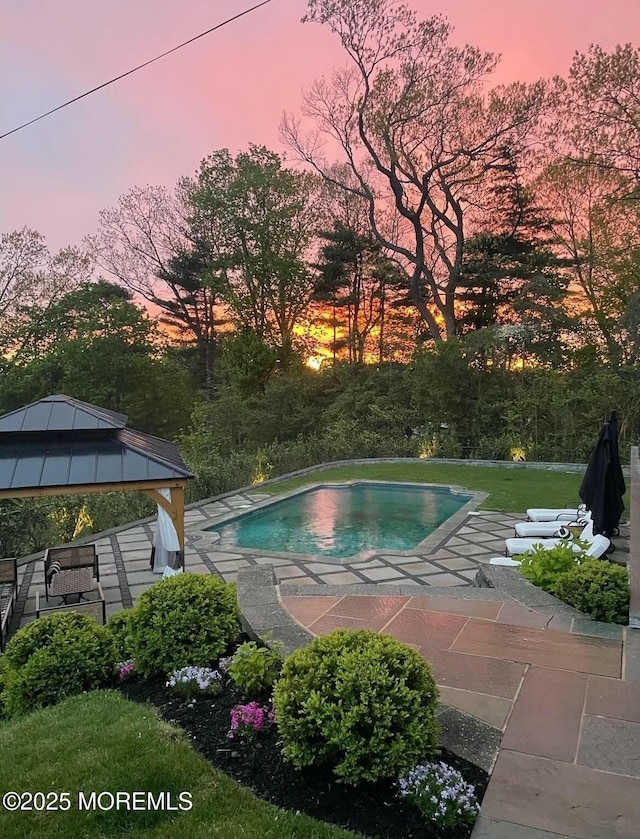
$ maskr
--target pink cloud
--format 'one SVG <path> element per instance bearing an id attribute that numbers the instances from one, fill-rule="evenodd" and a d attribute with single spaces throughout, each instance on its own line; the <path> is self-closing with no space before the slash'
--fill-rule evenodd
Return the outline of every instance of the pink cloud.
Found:
<path id="1" fill-rule="evenodd" d="M 278 0 L 126 79 L 5 140 L 0 147 L 0 178 L 4 188 L 0 209 L 0 231 L 28 225 L 41 229 L 54 249 L 94 231 L 99 210 L 116 202 L 118 196 L 136 184 L 157 183 L 172 185 L 181 174 L 193 174 L 202 158 L 217 148 L 228 147 L 235 153 L 254 141 L 282 151 L 277 134 L 282 110 L 299 111 L 302 89 L 344 59 L 338 44 L 325 27 L 298 23 L 306 8 L 305 0 Z M 227 0 L 223 3 L 173 0 L 113 0 L 103 5 L 76 0 L 25 0 L 3 6 L 0 30 L 0 67 L 9 83 L 3 93 L 2 130 L 74 95 L 171 47 L 251 5 L 251 0 Z M 575 50 L 584 51 L 592 41 L 610 49 L 640 30 L 640 5 L 632 7 L 627 0 L 611 0 L 588 10 L 583 0 L 527 0 L 509 5 L 502 0 L 447 0 L 447 15 L 455 27 L 454 40 L 504 54 L 495 81 L 532 80 L 542 75 L 566 74 Z M 411 3 L 423 16 L 435 12 L 432 2 L 417 0 Z"/>

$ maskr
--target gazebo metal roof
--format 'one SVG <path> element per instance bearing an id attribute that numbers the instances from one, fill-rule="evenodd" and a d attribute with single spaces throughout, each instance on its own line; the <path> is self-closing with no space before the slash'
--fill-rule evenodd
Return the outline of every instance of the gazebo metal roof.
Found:
<path id="1" fill-rule="evenodd" d="M 72 431 L 76 432 L 100 429 L 106 430 L 125 428 L 127 416 L 62 395 L 52 395 L 0 417 L 0 433 L 19 432 L 30 432 L 49 433 L 57 431 Z"/>
<path id="2" fill-rule="evenodd" d="M 181 545 L 184 550 L 184 489 L 187 480 L 193 477 L 174 443 L 125 427 L 127 416 L 62 395 L 53 395 L 0 417 L 0 499 L 47 495 L 136 490 L 144 491 L 168 511 L 174 521 Z M 171 503 L 156 491 L 161 488 L 170 488 Z"/>

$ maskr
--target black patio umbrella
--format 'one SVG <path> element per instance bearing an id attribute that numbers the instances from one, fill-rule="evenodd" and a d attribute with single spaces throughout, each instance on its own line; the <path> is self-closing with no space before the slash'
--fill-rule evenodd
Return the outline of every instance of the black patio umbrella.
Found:
<path id="1" fill-rule="evenodd" d="M 610 536 L 616 534 L 624 506 L 622 498 L 626 490 L 618 449 L 618 431 L 616 415 L 613 411 L 608 421 L 603 424 L 596 447 L 593 452 L 579 491 L 579 496 L 591 512 L 594 532 Z"/>

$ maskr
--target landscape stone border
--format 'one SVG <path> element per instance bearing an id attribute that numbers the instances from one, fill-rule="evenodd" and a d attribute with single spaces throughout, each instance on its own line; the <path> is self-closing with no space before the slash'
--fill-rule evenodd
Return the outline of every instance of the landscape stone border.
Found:
<path id="1" fill-rule="evenodd" d="M 453 458 L 388 457 L 358 458 L 325 462 L 296 470 L 287 474 L 270 478 L 259 484 L 242 488 L 233 492 L 242 492 L 251 489 L 255 490 L 259 486 L 265 486 L 282 481 L 328 469 L 365 464 L 402 463 L 412 462 L 426 464 L 440 464 L 474 466 L 493 468 L 534 469 L 539 470 L 578 473 L 584 472 L 587 467 L 586 463 L 571 463 L 526 461 L 488 460 Z M 622 465 L 624 477 L 630 477 L 630 467 Z"/>
<path id="2" fill-rule="evenodd" d="M 617 624 L 595 621 L 585 614 L 567 604 L 540 588 L 534 585 L 524 577 L 517 567 L 481 565 L 476 576 L 476 583 L 482 589 L 499 590 L 525 606 L 543 614 L 564 616 L 571 619 L 571 633 L 591 635 L 618 640 L 624 638 L 624 627 Z"/>
<path id="3" fill-rule="evenodd" d="M 243 630 L 254 640 L 260 640 L 268 646 L 276 648 L 285 656 L 309 644 L 313 639 L 313 635 L 301 627 L 282 606 L 277 594 L 277 581 L 272 564 L 239 569 L 237 577 L 237 596 Z"/>
<path id="4" fill-rule="evenodd" d="M 301 584 L 282 582 L 279 586 L 280 597 L 295 596 L 308 596 L 312 597 L 325 596 L 337 597 L 352 596 L 426 597 L 433 598 L 471 600 L 482 600 L 496 602 L 516 601 L 514 597 L 504 592 L 486 587 L 441 587 L 433 586 L 419 588 L 415 584 L 405 583 L 364 583 L 336 585 L 322 584 L 322 588 Z"/>
<path id="5" fill-rule="evenodd" d="M 243 629 L 251 637 L 279 650 L 285 656 L 309 644 L 315 637 L 297 623 L 284 608 L 278 595 L 277 582 L 273 566 L 264 565 L 240 569 L 237 578 L 237 594 Z M 440 702 L 436 715 L 441 728 L 440 742 L 443 747 L 490 773 L 498 755 L 502 732 L 482 721 Z M 321 596 L 350 595 L 389 595 L 416 596 L 416 585 L 382 585 L 371 583 L 340 586 L 322 586 Z M 485 589 L 464 588 L 464 599 L 495 600 L 512 599 L 508 596 Z M 279 588 L 283 596 L 294 595 L 319 596 L 317 587 L 287 585 Z M 463 597 L 453 588 L 439 589 L 429 588 L 428 595 L 438 597 Z"/>

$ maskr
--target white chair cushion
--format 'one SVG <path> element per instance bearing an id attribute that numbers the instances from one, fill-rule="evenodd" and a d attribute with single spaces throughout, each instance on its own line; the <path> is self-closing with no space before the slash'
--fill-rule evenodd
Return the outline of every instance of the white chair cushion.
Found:
<path id="1" fill-rule="evenodd" d="M 532 537 L 533 538 L 512 538 L 505 540 L 506 551 L 509 556 L 522 554 L 532 549 L 537 545 L 547 548 L 552 548 L 560 544 L 563 540 L 556 538 L 545 539 Z M 576 545 L 576 550 L 579 550 Z"/>
<path id="2" fill-rule="evenodd" d="M 515 560 L 509 557 L 494 557 L 489 560 L 489 565 L 500 566 L 516 567 L 520 565 L 520 560 Z"/>
<path id="3" fill-rule="evenodd" d="M 536 545 L 540 545 L 544 548 L 552 548 L 564 541 L 562 538 L 512 538 L 505 540 L 506 551 L 508 555 L 518 555 L 533 549 Z M 589 552 L 593 549 L 593 541 L 599 538 L 593 535 L 593 521 L 589 520 L 578 537 L 581 540 L 589 543 L 587 550 L 590 556 L 596 556 L 595 554 Z M 601 556 L 605 552 L 609 544 L 609 540 L 603 537 L 607 543 L 602 547 L 603 543 L 599 540 L 595 549 L 601 551 L 597 556 Z M 574 552 L 579 553 L 582 549 L 576 544 L 572 544 L 572 548 Z"/>
<path id="4" fill-rule="evenodd" d="M 515 526 L 515 532 L 517 537 L 524 538 L 535 537 L 535 536 L 551 538 L 557 536 L 561 539 L 563 534 L 559 532 L 564 525 L 557 520 L 552 522 L 518 522 Z"/>
<path id="5" fill-rule="evenodd" d="M 587 553 L 590 557 L 599 558 L 605 554 L 610 545 L 610 540 L 603 535 L 598 534 L 593 537 Z"/>
<path id="6" fill-rule="evenodd" d="M 528 519 L 533 522 L 560 521 L 571 521 L 578 518 L 586 517 L 586 508 L 582 507 L 570 508 L 530 508 L 526 510 Z"/>

